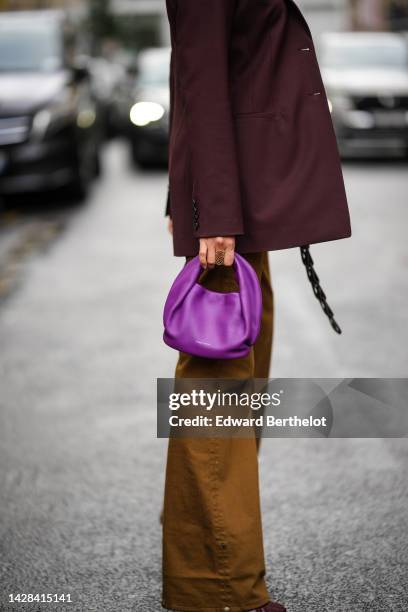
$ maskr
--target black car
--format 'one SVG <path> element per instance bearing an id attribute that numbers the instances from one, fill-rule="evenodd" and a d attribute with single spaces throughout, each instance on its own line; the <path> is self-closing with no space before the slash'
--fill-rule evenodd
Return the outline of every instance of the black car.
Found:
<path id="1" fill-rule="evenodd" d="M 58 11 L 0 12 L 0 195 L 49 190 L 64 187 L 73 195 L 83 197 L 91 180 L 99 171 L 99 151 L 100 133 L 96 105 L 92 95 L 87 69 L 75 65 L 73 35 L 63 13 Z"/>
<path id="2" fill-rule="evenodd" d="M 135 86 L 131 89 L 131 99 L 124 99 L 121 105 L 124 110 L 122 120 L 127 126 L 126 130 L 130 138 L 133 159 L 139 166 L 147 166 L 167 163 L 168 153 L 169 109 L 170 101 L 169 82 L 170 48 L 151 48 L 139 53 Z"/>

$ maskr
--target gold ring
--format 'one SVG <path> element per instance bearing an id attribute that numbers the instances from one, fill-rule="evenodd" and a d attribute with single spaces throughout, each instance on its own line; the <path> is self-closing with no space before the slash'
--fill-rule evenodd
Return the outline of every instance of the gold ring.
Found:
<path id="1" fill-rule="evenodd" d="M 216 251 L 215 257 L 215 261 L 216 265 L 220 266 L 224 264 L 225 252 L 226 251 Z"/>

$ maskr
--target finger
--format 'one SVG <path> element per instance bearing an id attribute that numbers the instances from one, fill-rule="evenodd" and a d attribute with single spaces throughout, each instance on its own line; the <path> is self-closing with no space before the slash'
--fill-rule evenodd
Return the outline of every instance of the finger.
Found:
<path id="1" fill-rule="evenodd" d="M 235 256 L 235 253 L 234 248 L 230 247 L 225 251 L 224 261 L 224 265 L 229 267 L 233 265 Z"/>
<path id="2" fill-rule="evenodd" d="M 215 264 L 216 256 L 216 251 L 214 243 L 211 243 L 207 245 L 207 263 L 209 268 L 214 268 Z"/>
<path id="3" fill-rule="evenodd" d="M 215 247 L 216 251 L 224 251 L 226 248 L 224 237 L 216 237 L 215 242 Z"/>
<path id="4" fill-rule="evenodd" d="M 208 248 L 205 240 L 200 240 L 199 258 L 200 260 L 201 265 L 205 270 L 207 267 L 207 252 Z"/>

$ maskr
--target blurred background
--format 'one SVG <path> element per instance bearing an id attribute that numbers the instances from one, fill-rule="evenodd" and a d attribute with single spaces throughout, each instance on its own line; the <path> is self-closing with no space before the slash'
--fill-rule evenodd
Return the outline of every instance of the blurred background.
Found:
<path id="1" fill-rule="evenodd" d="M 164 0 L 88 0 L 52 1 L 0 0 L 0 610 L 34 609 L 6 602 L 12 592 L 71 592 L 76 600 L 70 610 L 157 610 L 160 599 L 160 508 L 166 445 L 155 439 L 155 379 L 173 376 L 176 354 L 162 343 L 161 311 L 169 288 L 183 261 L 174 257 L 164 215 L 167 185 L 169 35 Z M 317 270 L 344 334 L 339 338 L 332 332 L 313 295 L 296 249 L 270 255 L 275 296 L 276 324 L 272 377 L 406 377 L 408 369 L 407 205 L 408 117 L 408 0 L 298 0 L 315 38 L 341 154 L 353 225 L 352 239 L 311 247 Z M 274 595 L 291 603 L 291 610 L 407 610 L 406 532 L 407 450 L 404 440 L 266 440 L 261 465 L 267 562 L 273 569 L 270 586 Z"/>

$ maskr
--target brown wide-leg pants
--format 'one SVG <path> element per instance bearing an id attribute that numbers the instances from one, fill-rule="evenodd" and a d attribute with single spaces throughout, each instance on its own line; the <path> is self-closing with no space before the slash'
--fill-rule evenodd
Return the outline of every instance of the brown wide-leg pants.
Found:
<path id="1" fill-rule="evenodd" d="M 241 612 L 263 606 L 269 599 L 264 579 L 265 572 L 258 478 L 257 442 L 255 438 L 170 438 L 168 450 L 163 521 L 163 607 L 174 611 Z M 247 357 L 230 360 L 212 360 L 181 353 L 176 370 L 176 378 L 267 378 L 269 374 L 273 327 L 273 298 L 267 252 L 245 255 L 257 273 L 262 287 L 263 307 L 261 331 L 256 344 Z M 201 283 L 210 289 L 223 292 L 237 290 L 233 269 L 220 266 L 202 273 Z"/>

